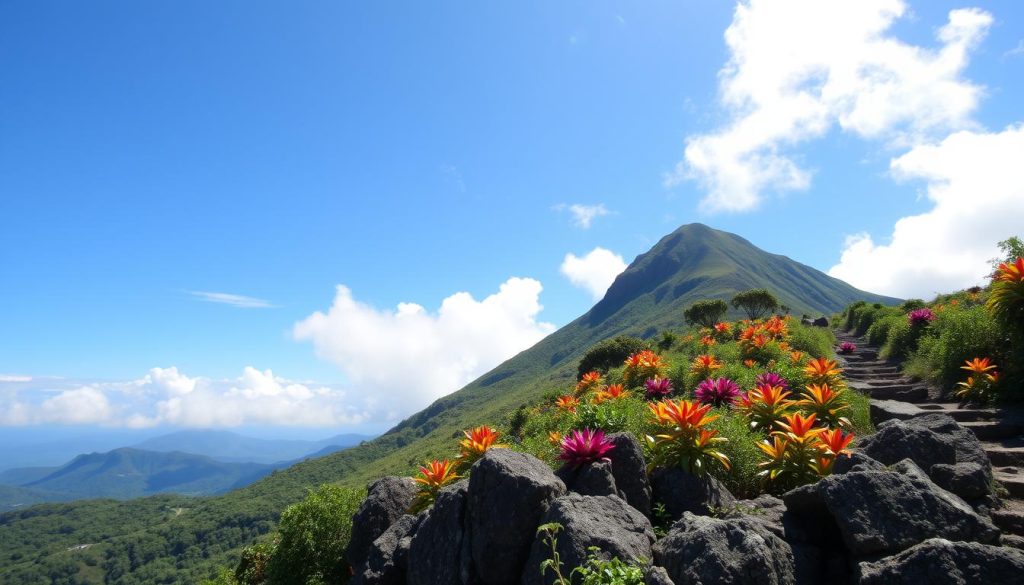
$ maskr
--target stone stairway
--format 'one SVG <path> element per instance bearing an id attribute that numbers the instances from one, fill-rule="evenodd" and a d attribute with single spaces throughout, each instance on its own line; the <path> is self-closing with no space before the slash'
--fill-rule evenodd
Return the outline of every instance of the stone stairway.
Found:
<path id="1" fill-rule="evenodd" d="M 940 413 L 948 415 L 973 432 L 982 443 L 993 467 L 993 476 L 1009 493 L 1011 500 L 1007 504 L 1010 509 L 1024 510 L 1024 414 L 1003 409 L 964 407 L 942 396 L 926 384 L 903 376 L 897 365 L 881 359 L 877 349 L 868 345 L 867 340 L 839 330 L 835 335 L 840 343 L 848 341 L 858 346 L 852 354 L 841 355 L 845 375 L 850 386 L 868 395 L 871 399 L 871 419 L 876 424 L 891 419 L 905 419 L 928 413 Z"/>

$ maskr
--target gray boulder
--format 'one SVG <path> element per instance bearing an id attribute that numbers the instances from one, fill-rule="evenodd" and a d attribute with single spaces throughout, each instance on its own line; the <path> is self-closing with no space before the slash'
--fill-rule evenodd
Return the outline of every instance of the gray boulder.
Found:
<path id="1" fill-rule="evenodd" d="M 410 543 L 407 585 L 458 585 L 467 582 L 470 571 L 468 557 L 465 553 L 465 538 L 464 525 L 468 480 L 462 480 L 441 490 L 433 506 L 421 515 L 422 521 Z"/>
<path id="2" fill-rule="evenodd" d="M 676 585 L 721 583 L 778 585 L 796 583 L 794 556 L 789 545 L 759 523 L 748 518 L 720 519 L 696 515 L 686 512 L 665 537 L 654 546 L 655 564 L 663 567 Z"/>
<path id="3" fill-rule="evenodd" d="M 963 462 L 954 464 L 937 464 L 932 467 L 931 478 L 938 486 L 959 496 L 968 502 L 985 497 L 991 492 L 990 485 L 984 469 L 976 463 Z"/>
<path id="4" fill-rule="evenodd" d="M 356 569 L 350 583 L 354 585 L 404 585 L 406 581 L 407 558 L 412 538 L 422 517 L 410 515 L 404 515 L 397 520 L 379 537 L 373 542 L 362 570 Z"/>
<path id="5" fill-rule="evenodd" d="M 612 442 L 614 448 L 608 455 L 612 463 L 612 470 L 616 485 L 621 495 L 627 503 L 650 518 L 651 513 L 651 487 L 648 480 L 642 447 L 636 438 L 632 433 L 621 432 L 607 435 L 607 439 Z"/>
<path id="6" fill-rule="evenodd" d="M 827 318 L 823 316 L 818 318 L 813 321 L 813 325 L 819 327 L 830 327 L 829 322 Z"/>
<path id="7" fill-rule="evenodd" d="M 817 492 L 839 529 L 847 549 L 854 556 L 897 553 L 929 538 L 938 537 L 967 541 L 994 542 L 1000 533 L 989 519 L 978 515 L 962 499 L 915 475 L 892 472 L 852 472 L 842 475 L 826 477 L 817 484 Z"/>
<path id="8" fill-rule="evenodd" d="M 617 496 L 583 496 L 576 494 L 569 494 L 555 500 L 542 520 L 541 524 L 558 523 L 564 528 L 557 536 L 556 548 L 565 567 L 571 568 L 584 565 L 590 547 L 599 547 L 604 558 L 616 557 L 627 562 L 637 562 L 651 559 L 655 535 L 648 519 Z M 533 544 L 530 556 L 523 570 L 522 585 L 537 585 L 554 583 L 554 574 L 550 571 L 542 577 L 539 568 L 540 564 L 551 555 L 550 547 L 539 534 Z"/>
<path id="9" fill-rule="evenodd" d="M 885 469 L 885 465 L 865 454 L 858 449 L 849 455 L 838 456 L 833 464 L 832 474 L 842 474 L 854 471 L 880 471 Z"/>
<path id="10" fill-rule="evenodd" d="M 654 501 L 663 504 L 667 513 L 672 520 L 677 520 L 686 512 L 701 515 L 708 515 L 712 509 L 729 507 L 735 503 L 735 497 L 717 480 L 709 475 L 696 476 L 678 468 L 657 468 L 649 475 Z"/>
<path id="11" fill-rule="evenodd" d="M 546 464 L 534 457 L 507 449 L 491 449 L 472 467 L 467 497 L 466 524 L 469 541 L 469 551 L 476 574 L 484 585 L 511 585 L 519 581 L 536 535 L 536 529 L 552 501 L 566 493 L 565 485 Z"/>
<path id="12" fill-rule="evenodd" d="M 907 424 L 921 428 L 925 428 L 937 434 L 951 438 L 955 447 L 955 463 L 974 463 L 982 467 L 987 478 L 991 479 L 992 473 L 992 467 L 981 442 L 973 432 L 962 426 L 950 416 L 936 413 L 915 417 L 907 421 Z"/>
<path id="13" fill-rule="evenodd" d="M 908 458 L 912 460 L 927 473 L 933 465 L 942 463 L 951 464 L 956 462 L 956 446 L 953 438 L 948 435 L 941 435 L 926 427 L 915 425 L 911 421 L 891 420 L 879 425 L 876 433 L 865 438 L 860 442 L 859 451 L 885 465 L 891 465 Z"/>
<path id="14" fill-rule="evenodd" d="M 565 465 L 556 471 L 556 476 L 563 481 L 567 489 L 581 495 L 600 496 L 610 496 L 619 494 L 612 470 L 612 465 L 610 461 L 597 461 L 576 467 Z"/>
<path id="15" fill-rule="evenodd" d="M 644 585 L 675 585 L 663 567 L 653 566 L 653 565 L 645 568 L 644 573 Z"/>
<path id="16" fill-rule="evenodd" d="M 951 542 L 937 537 L 921 543 L 899 554 L 871 563 L 860 563 L 861 585 L 889 585 L 929 583 L 1007 585 L 1020 583 L 1024 570 L 1024 552 L 1013 548 L 993 546 L 968 542 Z"/>
<path id="17" fill-rule="evenodd" d="M 373 542 L 385 532 L 396 520 L 404 515 L 410 506 L 417 492 L 416 485 L 411 478 L 406 477 L 388 476 L 369 483 L 367 497 L 353 516 L 351 537 L 346 552 L 346 558 L 351 567 L 361 567 L 366 560 Z"/>

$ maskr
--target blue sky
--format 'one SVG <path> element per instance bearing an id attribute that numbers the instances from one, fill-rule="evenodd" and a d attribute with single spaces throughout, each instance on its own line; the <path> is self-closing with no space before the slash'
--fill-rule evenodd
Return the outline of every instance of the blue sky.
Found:
<path id="1" fill-rule="evenodd" d="M 1024 193 L 1000 186 L 1017 182 L 1024 88 L 1024 10 L 1017 2 L 903 2 L 871 0 L 775 15 L 765 3 L 689 2 L 366 3 L 310 2 L 8 2 L 0 5 L 0 409 L 1 424 L 164 425 L 225 426 L 267 424 L 381 429 L 583 313 L 620 267 L 684 222 L 701 221 L 880 293 L 921 296 L 977 281 L 996 242 L 1019 230 Z M 424 390 L 396 390 L 397 381 L 374 373 L 367 347 L 413 356 L 399 375 L 424 367 Z M 281 400 L 280 417 L 262 419 L 226 397 Z M 437 347 L 409 344 L 414 332 L 477 351 L 467 363 Z M 342 404 L 331 418 L 298 420 L 287 413 L 320 400 Z M 198 395 L 207 394 L 191 411 L 236 409 L 243 415 L 198 418 L 172 399 Z M 575 285 L 564 273 L 567 253 L 582 258 L 598 247 L 611 251 L 577 264 Z M 504 343 L 463 327 L 469 320 L 503 333 Z M 398 303 L 417 303 L 423 312 L 408 320 L 394 315 Z M 570 206 L 603 209 L 584 227 Z M 447 317 L 436 315 L 443 300 L 461 291 L 474 298 L 457 297 Z M 877 70 L 851 82 L 843 72 Z"/>

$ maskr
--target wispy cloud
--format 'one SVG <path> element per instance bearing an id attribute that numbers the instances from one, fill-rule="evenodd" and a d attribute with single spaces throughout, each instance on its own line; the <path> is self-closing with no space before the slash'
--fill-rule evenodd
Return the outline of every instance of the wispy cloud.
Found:
<path id="1" fill-rule="evenodd" d="M 31 376 L 15 375 L 10 375 L 0 374 L 0 382 L 31 382 L 33 378 Z"/>
<path id="2" fill-rule="evenodd" d="M 1010 57 L 1015 57 L 1024 55 L 1024 39 L 1020 39 L 1015 47 L 1003 53 L 1003 58 Z"/>
<path id="3" fill-rule="evenodd" d="M 596 218 L 612 214 L 603 204 L 590 205 L 578 204 L 558 204 L 553 209 L 557 211 L 568 211 L 572 216 L 574 225 L 582 229 L 589 229 Z"/>
<path id="4" fill-rule="evenodd" d="M 266 300 L 252 297 L 220 292 L 198 291 L 188 291 L 195 298 L 204 301 L 225 304 L 240 308 L 274 308 L 275 306 Z"/>

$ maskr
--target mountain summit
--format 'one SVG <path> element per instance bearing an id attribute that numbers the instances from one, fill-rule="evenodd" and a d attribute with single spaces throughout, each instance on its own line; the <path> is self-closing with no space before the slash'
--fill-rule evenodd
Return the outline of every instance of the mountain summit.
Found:
<path id="1" fill-rule="evenodd" d="M 765 287 L 797 314 L 829 314 L 856 300 L 889 303 L 897 301 L 859 290 L 789 258 L 764 252 L 741 237 L 699 224 L 684 225 L 637 258 L 613 283 L 603 299 L 585 314 L 453 394 L 440 399 L 376 439 L 347 450 L 297 464 L 246 487 L 217 497 L 188 500 L 187 523 L 173 516 L 154 518 L 153 509 L 167 507 L 150 497 L 120 504 L 117 527 L 103 526 L 104 542 L 96 547 L 109 566 L 129 566 L 134 542 L 144 539 L 162 552 L 152 561 L 166 564 L 183 563 L 175 573 L 175 583 L 193 583 L 208 575 L 211 564 L 227 565 L 234 551 L 250 543 L 274 523 L 285 506 L 302 499 L 310 488 L 329 481 L 358 485 L 387 474 L 410 474 L 421 461 L 450 453 L 452 440 L 464 428 L 501 422 L 521 405 L 535 404 L 551 389 L 565 389 L 575 383 L 576 365 L 583 353 L 596 342 L 621 334 L 649 336 L 663 330 L 683 327 L 683 309 L 697 300 L 712 298 L 730 299 L 737 291 Z M 25 567 L 0 557 L 0 582 L 22 570 L 31 571 L 63 562 L 66 548 L 82 542 L 97 542 L 95 516 L 107 513 L 103 501 L 69 503 L 58 508 L 63 528 L 61 534 L 47 537 L 47 549 Z M 40 531 L 52 535 L 46 507 L 36 507 L 6 516 L 0 524 L 0 542 L 19 542 Z M 197 564 L 183 559 L 189 547 L 179 544 L 200 542 L 220 552 Z M 143 575 L 151 568 L 145 564 L 131 570 Z"/>

